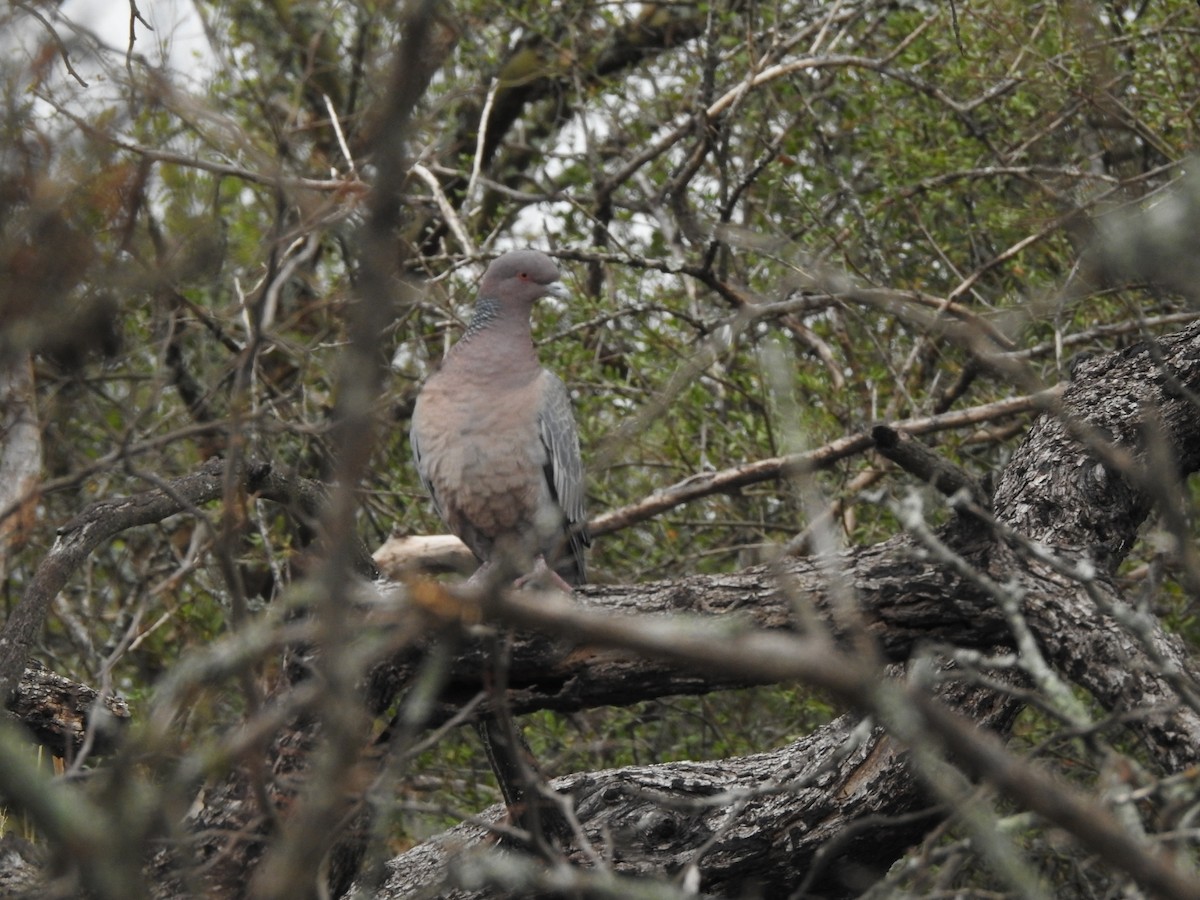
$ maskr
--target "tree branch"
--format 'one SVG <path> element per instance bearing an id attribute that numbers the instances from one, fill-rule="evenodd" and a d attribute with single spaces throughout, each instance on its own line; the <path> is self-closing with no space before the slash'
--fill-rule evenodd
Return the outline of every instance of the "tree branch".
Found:
<path id="1" fill-rule="evenodd" d="M 625 528 L 702 497 L 736 490 L 757 483 L 824 469 L 845 458 L 865 451 L 873 446 L 874 440 L 869 430 L 840 438 L 819 448 L 801 453 L 765 459 L 715 472 L 698 474 L 663 489 L 636 503 L 601 514 L 590 521 L 588 530 L 594 535 L 602 535 Z M 971 426 L 1043 409 L 1060 393 L 1061 388 L 1052 388 L 1040 393 L 1026 395 L 933 416 L 921 416 L 890 423 L 891 428 L 912 435 L 918 435 Z"/>

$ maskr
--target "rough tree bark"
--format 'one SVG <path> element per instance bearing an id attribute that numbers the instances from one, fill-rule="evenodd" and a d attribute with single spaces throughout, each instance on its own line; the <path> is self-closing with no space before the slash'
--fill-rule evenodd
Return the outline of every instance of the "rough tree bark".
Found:
<path id="1" fill-rule="evenodd" d="M 712 763 L 683 762 L 567 776 L 552 781 L 553 789 L 570 799 L 589 849 L 573 844 L 565 855 L 572 863 L 590 868 L 596 852 L 620 874 L 674 879 L 694 868 L 702 891 L 713 896 L 786 896 L 798 890 L 816 896 L 844 896 L 866 888 L 901 854 L 947 815 L 905 766 L 906 749 L 880 729 L 865 728 L 859 715 L 848 715 L 790 745 L 756 755 Z M 383 882 L 362 887 L 356 897 L 396 898 L 435 895 L 450 898 L 511 896 L 500 891 L 464 889 L 495 838 L 483 824 L 465 824 L 388 862 Z M 1020 708 L 1018 700 L 954 682 L 941 692 L 944 701 L 986 727 L 1004 731 Z M 494 823 L 504 814 L 499 805 L 486 811 L 480 819 Z"/>
<path id="2" fill-rule="evenodd" d="M 35 487 L 42 462 L 42 448 L 34 401 L 32 361 L 24 355 L 11 356 L 0 351 L 0 448 L 0 531 L 0 582 L 7 574 L 9 554 L 23 541 L 23 533 L 31 520 L 36 503 Z"/>

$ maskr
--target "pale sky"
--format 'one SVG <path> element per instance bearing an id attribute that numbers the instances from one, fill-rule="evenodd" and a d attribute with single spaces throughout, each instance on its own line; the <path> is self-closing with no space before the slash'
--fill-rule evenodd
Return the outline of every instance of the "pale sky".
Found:
<path id="1" fill-rule="evenodd" d="M 135 52 L 143 57 L 153 66 L 165 65 L 185 75 L 205 68 L 205 61 L 209 56 L 208 45 L 200 19 L 191 0 L 137 0 L 138 11 L 154 30 L 149 32 L 140 22 L 135 24 L 136 34 Z M 122 59 L 129 42 L 130 8 L 128 3 L 111 0 L 65 0 L 59 9 L 58 22 L 72 22 L 93 33 L 106 45 L 119 53 Z M 98 76 L 97 69 L 85 59 L 77 60 L 72 60 L 86 80 L 85 67 Z"/>

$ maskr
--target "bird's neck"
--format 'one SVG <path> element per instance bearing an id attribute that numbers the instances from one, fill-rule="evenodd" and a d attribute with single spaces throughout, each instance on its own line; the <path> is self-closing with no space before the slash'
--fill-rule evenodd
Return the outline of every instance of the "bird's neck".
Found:
<path id="1" fill-rule="evenodd" d="M 485 332 L 491 328 L 502 325 L 519 317 L 505 315 L 500 303 L 496 300 L 481 298 L 477 303 L 474 309 L 472 318 L 466 330 L 460 340 L 469 340 L 477 335 Z M 525 323 L 525 330 L 530 331 L 530 324 L 527 317 Z"/>
<path id="2" fill-rule="evenodd" d="M 483 299 L 477 303 L 470 324 L 451 352 L 447 365 L 455 357 L 470 357 L 473 370 L 484 377 L 503 374 L 508 375 L 527 374 L 541 370 L 532 338 L 531 324 L 528 313 L 517 314 L 503 308 L 498 301 Z"/>
<path id="3" fill-rule="evenodd" d="M 519 310 L 506 309 L 498 300 L 481 299 L 477 304 L 467 329 L 461 337 L 460 342 L 474 342 L 484 338 L 511 343 L 515 347 L 523 348 L 527 345 L 532 349 L 532 335 L 529 309 Z"/>

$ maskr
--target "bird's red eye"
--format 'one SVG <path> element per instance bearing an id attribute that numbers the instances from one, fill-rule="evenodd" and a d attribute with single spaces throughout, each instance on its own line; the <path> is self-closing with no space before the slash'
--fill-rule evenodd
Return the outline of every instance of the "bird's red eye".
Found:
<path id="1" fill-rule="evenodd" d="M 522 280 L 529 280 L 529 276 L 528 273 L 523 272 L 521 273 L 520 273 L 518 277 Z"/>

